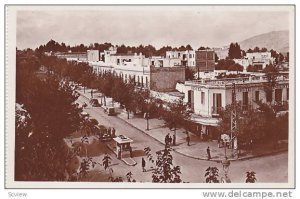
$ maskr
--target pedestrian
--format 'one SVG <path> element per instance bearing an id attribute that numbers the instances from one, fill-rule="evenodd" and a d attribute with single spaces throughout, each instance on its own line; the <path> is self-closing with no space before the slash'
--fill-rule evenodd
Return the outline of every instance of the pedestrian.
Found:
<path id="1" fill-rule="evenodd" d="M 133 157 L 132 148 L 130 145 L 129 150 L 131 159 Z"/>
<path id="2" fill-rule="evenodd" d="M 176 134 L 174 132 L 173 137 L 173 146 L 177 145 L 176 144 Z"/>
<path id="3" fill-rule="evenodd" d="M 167 148 L 169 141 L 169 132 L 165 137 L 165 144 L 166 148 Z"/>
<path id="4" fill-rule="evenodd" d="M 187 138 L 186 139 L 188 147 L 189 145 L 190 147 L 190 137 L 188 133 L 187 134 Z"/>
<path id="5" fill-rule="evenodd" d="M 112 137 L 115 138 L 116 136 L 115 135 L 116 131 L 115 128 L 112 128 Z"/>
<path id="6" fill-rule="evenodd" d="M 211 158 L 210 149 L 208 145 L 207 152 L 208 160 L 212 159 Z"/>
<path id="7" fill-rule="evenodd" d="M 168 143 L 170 147 L 172 143 L 172 137 L 169 135 L 168 141 L 169 139 Z"/>
<path id="8" fill-rule="evenodd" d="M 142 160 L 142 171 L 145 172 L 146 172 L 145 165 L 146 167 L 146 163 L 143 157 Z"/>

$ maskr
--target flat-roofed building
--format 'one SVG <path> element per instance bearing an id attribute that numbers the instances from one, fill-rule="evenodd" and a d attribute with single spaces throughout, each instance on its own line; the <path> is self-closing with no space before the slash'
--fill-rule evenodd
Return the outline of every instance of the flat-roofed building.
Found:
<path id="1" fill-rule="evenodd" d="M 240 103 L 244 111 L 258 107 L 258 102 L 260 101 L 264 103 L 276 105 L 284 107 L 288 107 L 289 95 L 289 85 L 288 74 L 278 77 L 275 86 L 272 91 L 265 89 L 268 82 L 266 76 L 252 76 L 240 78 L 236 78 L 213 80 L 201 80 L 187 81 L 183 84 L 177 84 L 176 88 L 180 92 L 184 93 L 184 102 L 188 104 L 193 113 L 192 120 L 200 125 L 203 131 L 207 134 L 211 133 L 211 136 L 214 137 L 214 127 L 218 126 L 220 112 L 225 109 L 226 106 L 232 104 L 232 98 L 234 86 L 235 84 L 236 101 Z"/>
<path id="2" fill-rule="evenodd" d="M 92 61 L 97 62 L 95 61 L 100 61 L 100 57 L 99 50 L 87 50 L 87 59 L 88 61 Z"/>

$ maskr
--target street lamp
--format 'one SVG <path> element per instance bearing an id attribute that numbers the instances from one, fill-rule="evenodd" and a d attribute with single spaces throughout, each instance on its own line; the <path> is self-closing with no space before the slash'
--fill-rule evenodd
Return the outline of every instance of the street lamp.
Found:
<path id="1" fill-rule="evenodd" d="M 147 112 L 146 115 L 147 126 L 146 130 L 149 131 L 149 112 Z"/>
<path id="2" fill-rule="evenodd" d="M 230 165 L 230 161 L 229 161 L 226 153 L 226 149 L 228 145 L 229 141 L 228 143 L 226 139 L 224 143 L 226 144 L 222 147 L 224 147 L 224 158 L 221 162 L 223 167 L 224 174 L 224 178 L 222 178 L 222 182 L 225 183 L 230 183 L 231 181 L 228 176 L 229 167 Z"/>
<path id="3" fill-rule="evenodd" d="M 146 130 L 149 131 L 149 109 L 150 103 L 148 99 L 144 101 L 146 101 L 147 112 L 145 114 L 145 118 L 147 122 Z"/>

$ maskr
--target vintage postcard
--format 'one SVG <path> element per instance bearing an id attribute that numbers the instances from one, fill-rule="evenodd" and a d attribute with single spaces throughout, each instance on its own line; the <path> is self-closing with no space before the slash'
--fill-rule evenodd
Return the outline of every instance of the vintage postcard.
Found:
<path id="1" fill-rule="evenodd" d="M 6 24 L 5 29 L 6 77 L 5 188 L 295 188 L 295 5 L 227 5 L 153 5 L 149 6 L 131 5 L 60 6 L 56 5 L 5 5 Z"/>

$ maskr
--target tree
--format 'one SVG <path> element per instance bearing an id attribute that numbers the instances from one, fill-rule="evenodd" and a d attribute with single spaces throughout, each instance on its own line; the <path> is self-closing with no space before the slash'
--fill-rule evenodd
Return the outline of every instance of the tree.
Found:
<path id="1" fill-rule="evenodd" d="M 172 151 L 169 149 L 165 149 L 156 152 L 157 157 L 155 163 L 155 167 L 152 173 L 152 182 L 157 183 L 180 183 L 182 182 L 180 174 L 181 174 L 180 166 L 174 166 L 173 163 L 173 157 L 170 152 Z M 144 150 L 148 158 L 151 163 L 154 163 L 154 160 L 152 154 L 151 156 L 151 151 L 150 147 L 148 147 L 144 149 Z"/>
<path id="2" fill-rule="evenodd" d="M 194 78 L 194 73 L 192 69 L 188 67 L 185 67 L 185 80 L 193 80 Z"/>
<path id="3" fill-rule="evenodd" d="M 199 50 L 206 50 L 206 48 L 202 46 L 197 49 Z"/>
<path id="4" fill-rule="evenodd" d="M 81 111 L 75 103 L 77 97 L 69 86 L 64 82 L 59 80 L 57 76 L 48 73 L 43 76 L 38 76 L 36 72 L 36 66 L 31 66 L 32 58 L 38 59 L 37 63 L 41 61 L 34 55 L 20 57 L 17 53 L 17 63 L 16 67 L 17 73 L 17 93 L 16 102 L 21 105 L 30 117 L 30 122 L 26 121 L 26 125 L 20 125 L 16 127 L 15 162 L 15 179 L 24 181 L 29 180 L 33 180 L 38 181 L 42 180 L 46 181 L 51 180 L 64 180 L 66 177 L 66 168 L 68 164 L 67 151 L 63 138 L 64 138 L 80 128 L 82 120 L 80 116 Z M 18 113 L 16 113 L 17 120 L 19 123 Z"/>
<path id="5" fill-rule="evenodd" d="M 266 119 L 264 114 L 256 110 L 254 110 L 246 106 L 242 106 L 242 105 L 239 101 L 235 107 L 237 116 L 237 129 L 233 132 L 233 136 L 236 136 L 238 141 L 238 149 L 248 149 L 250 146 L 251 140 L 255 141 L 261 139 L 264 135 L 264 130 L 266 122 Z M 231 134 L 231 113 L 234 108 L 234 105 L 227 105 L 224 110 L 220 110 L 220 120 L 219 125 L 217 129 L 220 134 Z"/>
<path id="6" fill-rule="evenodd" d="M 235 63 L 234 60 L 230 59 L 223 59 L 219 60 L 217 65 L 216 66 L 216 70 L 226 70 L 237 71 L 241 71 L 243 70 L 243 66 L 240 65 Z"/>
<path id="7" fill-rule="evenodd" d="M 256 46 L 253 50 L 253 52 L 260 52 L 260 48 Z"/>
<path id="8" fill-rule="evenodd" d="M 265 87 L 266 92 L 272 92 L 275 87 L 277 84 L 277 78 L 279 74 L 279 68 L 276 66 L 272 64 L 270 64 L 266 66 L 263 70 L 264 73 L 266 73 L 266 76 L 268 81 L 264 84 L 264 89 Z"/>
<path id="9" fill-rule="evenodd" d="M 253 51 L 250 47 L 247 51 L 247 53 L 253 53 Z"/>
<path id="10" fill-rule="evenodd" d="M 263 47 L 260 51 L 261 52 L 267 52 L 268 51 L 267 48 Z"/>
<path id="11" fill-rule="evenodd" d="M 193 50 L 193 49 L 189 43 L 185 48 L 187 50 Z"/>
<path id="12" fill-rule="evenodd" d="M 247 72 L 258 72 L 258 67 L 254 66 L 255 65 L 250 65 L 248 66 L 247 67 Z"/>
<path id="13" fill-rule="evenodd" d="M 255 176 L 256 173 L 253 171 L 247 171 L 246 174 L 246 183 L 255 183 L 257 180 Z"/>
<path id="14" fill-rule="evenodd" d="M 243 66 L 239 65 L 241 64 L 236 63 L 228 67 L 228 71 L 243 71 Z"/>
<path id="15" fill-rule="evenodd" d="M 231 43 L 229 49 L 228 53 L 228 57 L 231 59 L 240 59 L 241 57 L 241 49 L 239 44 L 237 43 Z"/>
<path id="16" fill-rule="evenodd" d="M 165 121 L 166 126 L 174 130 L 174 133 L 176 133 L 176 131 L 179 126 L 184 126 L 185 128 L 185 121 L 190 117 L 190 113 L 187 110 L 187 105 L 182 103 L 181 101 L 176 101 L 176 102 L 168 104 L 168 110 L 165 111 L 163 117 Z"/>
<path id="17" fill-rule="evenodd" d="M 219 60 L 219 58 L 217 54 L 215 52 L 215 62 L 218 62 Z"/>
<path id="18" fill-rule="evenodd" d="M 219 183 L 219 178 L 218 180 L 219 175 L 219 171 L 218 168 L 214 167 L 208 167 L 206 170 L 204 177 L 206 177 L 206 183 Z"/>

